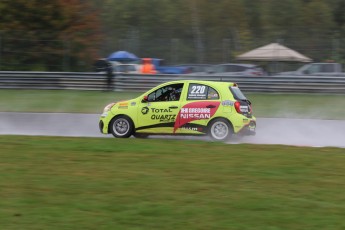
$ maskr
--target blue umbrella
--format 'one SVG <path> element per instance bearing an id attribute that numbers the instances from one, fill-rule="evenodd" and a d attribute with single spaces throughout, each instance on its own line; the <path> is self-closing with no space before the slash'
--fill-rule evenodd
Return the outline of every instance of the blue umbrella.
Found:
<path id="1" fill-rule="evenodd" d="M 107 60 L 110 61 L 134 61 L 140 59 L 137 56 L 129 52 L 125 51 L 119 51 L 115 52 L 108 56 Z"/>

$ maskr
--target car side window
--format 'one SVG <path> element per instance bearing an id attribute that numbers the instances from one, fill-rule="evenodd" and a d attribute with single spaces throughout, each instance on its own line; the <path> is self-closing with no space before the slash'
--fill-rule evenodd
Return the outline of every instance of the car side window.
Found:
<path id="1" fill-rule="evenodd" d="M 227 67 L 226 65 L 226 71 L 224 72 L 235 72 L 236 70 L 235 69 L 236 67 L 232 65 L 228 65 Z"/>
<path id="2" fill-rule="evenodd" d="M 149 102 L 174 101 L 179 101 L 183 87 L 183 83 L 178 83 L 180 84 L 174 84 L 165 86 L 158 89 L 148 95 L 148 100 Z"/>
<path id="3" fill-rule="evenodd" d="M 236 72 L 242 72 L 247 70 L 247 68 L 242 66 L 237 66 Z"/>
<path id="4" fill-rule="evenodd" d="M 309 70 L 309 74 L 311 74 L 315 73 L 320 72 L 320 67 L 317 65 L 312 65 Z"/>
<path id="5" fill-rule="evenodd" d="M 217 91 L 213 88 L 212 87 L 208 87 L 207 99 L 209 100 L 218 99 L 219 99 L 219 95 Z"/>
<path id="6" fill-rule="evenodd" d="M 219 95 L 217 91 L 213 88 L 205 85 L 199 84 L 190 84 L 188 90 L 187 100 L 212 100 L 219 99 Z"/>
<path id="7" fill-rule="evenodd" d="M 325 64 L 321 65 L 321 71 L 319 72 L 324 72 L 325 73 L 329 72 L 333 72 L 333 65 L 331 64 Z"/>

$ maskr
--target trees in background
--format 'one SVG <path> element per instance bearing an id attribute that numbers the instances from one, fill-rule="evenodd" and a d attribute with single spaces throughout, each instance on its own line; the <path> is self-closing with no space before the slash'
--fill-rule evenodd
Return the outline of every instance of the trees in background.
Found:
<path id="1" fill-rule="evenodd" d="M 141 56 L 159 55 L 176 63 L 176 59 L 181 62 L 197 62 L 200 55 L 197 49 L 202 49 L 206 62 L 223 62 L 232 61 L 235 55 L 253 48 L 273 42 L 280 42 L 304 53 L 317 60 L 344 58 L 340 40 L 344 25 L 344 0 L 284 0 L 280 1 L 274 0 L 219 0 L 215 1 L 205 0 L 163 0 L 159 1 L 149 0 L 126 1 L 114 0 L 107 0 L 102 9 L 104 25 L 112 36 L 106 36 L 112 40 L 103 48 L 103 52 L 111 49 L 128 49 Z"/>
<path id="2" fill-rule="evenodd" d="M 6 69 L 33 70 L 58 71 L 64 70 L 69 71 L 90 66 L 97 55 L 102 37 L 99 29 L 100 21 L 97 12 L 92 8 L 90 4 L 77 0 L 53 0 L 44 2 L 37 0 L 18 0 L 14 1 L 10 0 L 3 0 L 0 6 L 0 34 L 1 42 L 0 53 L 2 70 Z"/>
<path id="3" fill-rule="evenodd" d="M 237 54 L 271 42 L 280 42 L 305 54 L 316 60 L 334 59 L 341 62 L 345 57 L 344 39 L 345 31 L 345 0 L 230 0 L 115 0 L 53 0 L 43 3 L 37 0 L 26 1 L 22 0 L 2 0 L 0 4 L 0 68 L 40 69 L 45 70 L 90 70 L 91 62 L 98 57 L 104 57 L 117 50 L 127 50 L 141 57 L 152 57 L 163 58 L 172 64 L 192 62 L 231 62 Z"/>

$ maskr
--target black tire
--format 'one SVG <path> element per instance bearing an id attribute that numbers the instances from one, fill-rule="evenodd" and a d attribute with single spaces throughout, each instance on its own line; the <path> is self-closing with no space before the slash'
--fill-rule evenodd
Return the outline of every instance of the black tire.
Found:
<path id="1" fill-rule="evenodd" d="M 119 138 L 127 138 L 129 137 L 133 134 L 134 126 L 132 121 L 129 117 L 125 116 L 116 116 L 110 123 L 110 127 L 109 125 L 110 131 L 114 137 Z"/>
<path id="2" fill-rule="evenodd" d="M 208 128 L 208 134 L 213 140 L 218 141 L 226 141 L 230 140 L 233 134 L 233 129 L 230 123 L 225 119 L 221 118 L 217 118 L 209 123 Z"/>

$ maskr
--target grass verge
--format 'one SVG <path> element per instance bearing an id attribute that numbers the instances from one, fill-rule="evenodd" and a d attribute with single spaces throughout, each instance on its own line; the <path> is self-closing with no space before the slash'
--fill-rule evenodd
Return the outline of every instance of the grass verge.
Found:
<path id="1" fill-rule="evenodd" d="M 119 92 L 85 91 L 63 90 L 6 90 L 2 89 L 0 92 L 0 112 L 59 112 L 82 113 L 101 113 L 104 108 L 108 103 L 135 98 L 143 93 L 138 92 Z M 254 114 L 258 117 L 273 117 L 296 118 L 345 119 L 345 95 L 330 95 L 308 94 L 280 94 L 246 93 L 247 97 L 253 102 Z"/>
<path id="2" fill-rule="evenodd" d="M 336 148 L 307 148 L 286 146 L 254 145 L 229 145 L 221 143 L 176 140 L 138 139 L 78 138 L 14 136 L 0 136 L 0 186 L 0 229 L 60 229 L 171 229 L 175 230 L 212 229 L 310 229 L 344 229 L 345 201 L 344 197 L 345 185 L 345 150 Z"/>

